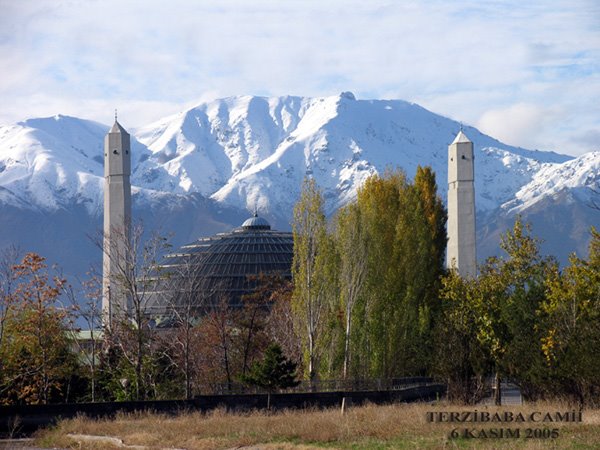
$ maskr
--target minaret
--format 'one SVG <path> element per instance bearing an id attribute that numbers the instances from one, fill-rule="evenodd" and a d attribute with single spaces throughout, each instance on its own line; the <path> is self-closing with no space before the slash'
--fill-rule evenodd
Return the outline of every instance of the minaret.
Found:
<path id="1" fill-rule="evenodd" d="M 475 208 L 474 183 L 474 159 L 473 144 L 461 130 L 448 148 L 448 227 L 447 268 L 455 266 L 462 277 L 474 278 L 476 274 Z"/>
<path id="2" fill-rule="evenodd" d="M 130 168 L 130 137 L 126 130 L 118 123 L 115 111 L 115 122 L 105 138 L 104 147 L 104 229 L 103 252 L 103 287 L 102 298 L 103 324 L 105 328 L 110 328 L 116 315 L 124 311 L 127 306 L 127 296 L 122 287 L 123 283 L 118 281 L 128 272 L 128 253 L 130 246 L 131 201 Z"/>

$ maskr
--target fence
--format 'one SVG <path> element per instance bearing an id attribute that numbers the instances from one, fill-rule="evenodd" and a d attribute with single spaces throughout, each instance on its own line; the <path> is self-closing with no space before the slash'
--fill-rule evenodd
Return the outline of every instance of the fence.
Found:
<path id="1" fill-rule="evenodd" d="M 433 379 L 429 377 L 405 377 L 401 378 L 356 379 L 340 379 L 328 380 L 302 381 L 298 386 L 279 391 L 277 392 L 286 393 L 321 392 L 330 392 L 343 391 L 348 392 L 397 390 L 429 385 L 433 383 Z M 238 394 L 262 394 L 267 393 L 267 390 L 257 387 L 250 386 L 236 382 L 230 383 L 206 384 L 197 386 L 200 394 L 215 394 L 219 395 Z"/>
<path id="2" fill-rule="evenodd" d="M 267 394 L 229 394 L 227 395 L 202 395 L 189 400 L 122 402 L 10 406 L 0 406 L 0 436 L 22 436 L 32 432 L 39 428 L 54 424 L 59 420 L 84 415 L 97 418 L 104 417 L 112 417 L 118 413 L 151 412 L 174 415 L 184 412 L 205 412 L 218 408 L 224 408 L 230 411 L 244 411 L 256 409 L 265 409 L 267 405 Z M 442 384 L 429 383 L 418 386 L 410 386 L 400 389 L 356 391 L 296 392 L 276 393 L 271 395 L 271 409 L 319 408 L 340 407 L 345 397 L 347 404 L 360 405 L 366 402 L 377 404 L 431 400 L 439 398 L 445 394 L 446 386 Z"/>

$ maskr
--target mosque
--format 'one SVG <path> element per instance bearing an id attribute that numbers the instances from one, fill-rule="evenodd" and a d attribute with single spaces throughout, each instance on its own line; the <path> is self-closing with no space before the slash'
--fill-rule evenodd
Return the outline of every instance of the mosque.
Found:
<path id="1" fill-rule="evenodd" d="M 290 280 L 293 255 L 293 233 L 272 230 L 268 222 L 256 214 L 234 230 L 195 241 L 166 256 L 158 269 L 173 284 L 161 286 L 157 291 L 170 289 L 172 302 L 165 304 L 163 299 L 167 297 L 154 295 L 154 300 L 148 303 L 151 314 L 168 315 L 168 308 L 180 308 L 191 302 L 213 304 L 224 299 L 232 306 L 239 305 L 243 295 L 251 292 L 257 286 L 252 277 L 262 274 L 277 274 Z M 123 286 L 138 282 L 132 274 L 129 241 L 131 218 L 131 194 L 130 173 L 131 169 L 130 136 L 118 122 L 115 115 L 115 122 L 105 138 L 104 153 L 105 180 L 104 195 L 103 287 L 102 296 L 103 325 L 109 329 L 119 312 L 131 307 Z M 476 276 L 474 169 L 473 144 L 461 130 L 448 148 L 448 236 L 447 267 L 456 269 L 462 277 L 471 278 Z"/>
<path id="2" fill-rule="evenodd" d="M 232 307 L 240 306 L 243 295 L 251 293 L 256 287 L 258 275 L 272 275 L 290 279 L 293 254 L 293 233 L 273 230 L 268 222 L 255 213 L 237 228 L 192 242 L 165 256 L 156 270 L 156 277 L 161 280 L 153 284 L 145 305 L 146 313 L 154 317 L 169 316 L 169 308 L 183 308 L 189 306 L 200 311 L 205 305 L 214 305 L 224 300 Z M 102 306 L 104 326 L 109 328 L 119 313 L 131 307 L 128 302 L 129 293 L 123 287 L 136 281 L 127 266 L 133 258 L 128 244 L 131 220 L 130 149 L 130 136 L 114 117 L 116 121 L 105 138 L 104 155 L 105 178 L 104 195 L 103 286 Z"/>
<path id="3" fill-rule="evenodd" d="M 290 279 L 293 254 L 293 233 L 273 230 L 268 222 L 256 214 L 249 218 L 239 227 L 229 232 L 221 233 L 192 242 L 165 256 L 158 268 L 166 293 L 155 293 L 158 300 L 149 306 L 151 316 L 168 316 L 170 308 L 184 309 L 189 307 L 201 313 L 203 309 L 217 305 L 222 302 L 234 308 L 242 306 L 242 297 L 253 292 L 260 282 L 258 278 L 259 274 L 270 275 Z"/>

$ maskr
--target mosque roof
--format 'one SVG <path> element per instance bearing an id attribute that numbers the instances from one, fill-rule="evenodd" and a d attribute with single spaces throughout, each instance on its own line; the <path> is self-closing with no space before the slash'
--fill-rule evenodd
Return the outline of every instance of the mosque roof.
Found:
<path id="1" fill-rule="evenodd" d="M 199 239 L 182 247 L 165 257 L 161 265 L 161 272 L 170 274 L 168 278 L 181 281 L 181 285 L 192 286 L 198 291 L 197 299 L 199 303 L 210 299 L 210 303 L 215 303 L 224 298 L 232 305 L 240 304 L 242 296 L 251 292 L 256 286 L 256 276 L 261 274 L 278 275 L 290 279 L 293 254 L 293 233 L 273 230 L 265 219 L 254 215 L 234 230 Z"/>

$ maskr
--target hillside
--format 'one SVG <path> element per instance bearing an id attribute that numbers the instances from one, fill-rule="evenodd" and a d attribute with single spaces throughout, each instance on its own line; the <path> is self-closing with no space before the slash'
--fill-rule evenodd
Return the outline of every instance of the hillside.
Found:
<path id="1" fill-rule="evenodd" d="M 147 230 L 160 229 L 163 234 L 173 233 L 174 246 L 238 225 L 255 208 L 279 229 L 289 229 L 292 210 L 305 176 L 313 176 L 324 192 L 328 215 L 355 197 L 357 188 L 372 174 L 401 166 L 411 177 L 419 165 L 430 165 L 436 171 L 440 193 L 445 199 L 447 147 L 461 127 L 459 123 L 402 100 L 356 100 L 350 92 L 323 98 L 241 96 L 208 102 L 138 129 L 128 129 L 132 135 L 134 216 L 143 219 Z M 85 236 L 98 233 L 102 212 L 102 145 L 108 126 L 73 117 L 58 115 L 0 127 L 0 200 L 2 236 L 0 246 L 16 243 L 23 249 L 38 251 L 70 272 L 80 274 L 90 261 L 99 261 L 101 255 Z M 506 145 L 472 127 L 464 127 L 465 134 L 475 143 L 476 199 L 478 222 L 479 258 L 498 253 L 498 235 L 511 224 L 517 212 L 534 224 L 534 232 L 547 240 L 543 250 L 557 255 L 563 262 L 571 251 L 585 252 L 589 225 L 600 223 L 600 213 L 589 207 L 594 190 L 600 190 L 600 153 L 589 153 L 576 158 L 552 152 L 534 151 Z"/>

